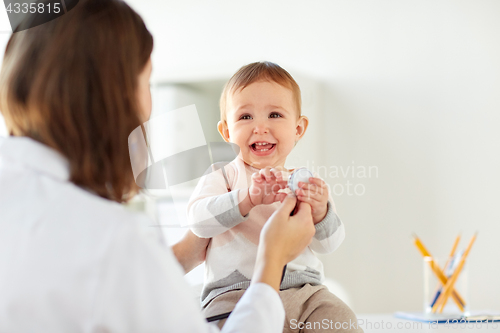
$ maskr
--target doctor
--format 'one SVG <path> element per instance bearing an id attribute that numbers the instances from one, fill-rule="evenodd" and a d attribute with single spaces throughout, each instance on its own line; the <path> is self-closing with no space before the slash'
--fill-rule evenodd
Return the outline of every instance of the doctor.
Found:
<path id="1" fill-rule="evenodd" d="M 208 240 L 200 239 L 190 233 L 172 249 L 163 244 L 156 228 L 147 228 L 152 223 L 144 216 L 126 211 L 120 203 L 129 200 L 138 190 L 133 180 L 127 144 L 128 134 L 149 117 L 151 106 L 149 87 L 153 41 L 141 18 L 121 0 L 83 0 L 72 10 L 58 19 L 12 35 L 7 46 L 0 76 L 0 108 L 11 136 L 0 141 L 0 332 L 216 332 L 219 328 L 207 324 L 182 275 L 204 260 Z M 223 332 L 281 332 L 284 324 L 284 310 L 278 294 L 282 268 L 307 246 L 315 231 L 311 218 L 310 207 L 302 202 L 295 217 L 289 217 L 296 200 L 289 196 L 267 223 L 261 235 L 258 258 L 251 285 L 224 326 Z"/>

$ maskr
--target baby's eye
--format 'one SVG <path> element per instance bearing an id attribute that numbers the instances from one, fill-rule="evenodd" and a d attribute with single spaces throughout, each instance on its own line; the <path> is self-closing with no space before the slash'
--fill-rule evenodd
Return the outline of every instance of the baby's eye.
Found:
<path id="1" fill-rule="evenodd" d="M 249 114 L 245 114 L 239 117 L 241 118 L 238 119 L 242 120 L 246 120 L 251 119 L 251 116 Z"/>
<path id="2" fill-rule="evenodd" d="M 277 118 L 282 117 L 282 115 L 276 112 L 272 112 L 274 113 L 271 113 L 269 117 L 272 118 Z"/>

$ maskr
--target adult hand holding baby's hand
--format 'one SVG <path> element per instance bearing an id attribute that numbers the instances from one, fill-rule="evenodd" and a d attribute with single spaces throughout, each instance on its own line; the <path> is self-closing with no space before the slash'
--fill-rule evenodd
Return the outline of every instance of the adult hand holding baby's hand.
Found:
<path id="1" fill-rule="evenodd" d="M 296 258 L 311 241 L 316 231 L 312 222 L 311 208 L 309 204 L 300 201 L 296 207 L 297 201 L 291 193 L 285 197 L 283 202 L 279 208 L 272 215 L 264 226 L 260 236 L 260 242 L 267 246 L 273 247 L 273 255 L 276 254 L 284 260 L 283 265 L 284 265 Z M 289 216 L 294 209 L 296 209 L 294 216 Z"/>
<path id="2" fill-rule="evenodd" d="M 297 201 L 293 195 L 287 195 L 282 204 L 279 208 L 268 220 L 264 226 L 261 232 L 254 275 L 251 283 L 262 282 L 269 284 L 278 292 L 281 279 L 281 275 L 284 265 L 296 258 L 309 244 L 316 231 L 312 221 L 311 208 L 309 204 L 302 202 L 299 205 L 295 215 L 289 216 L 294 209 Z"/>

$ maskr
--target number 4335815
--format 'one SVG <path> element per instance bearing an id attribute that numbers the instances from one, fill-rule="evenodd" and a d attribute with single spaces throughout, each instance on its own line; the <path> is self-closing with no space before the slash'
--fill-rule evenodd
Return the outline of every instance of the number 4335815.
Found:
<path id="1" fill-rule="evenodd" d="M 61 12 L 60 3 L 46 3 L 48 4 L 40 3 L 10 3 L 6 8 L 7 13 L 33 13 L 31 14 L 38 13 L 53 13 L 57 14 Z"/>

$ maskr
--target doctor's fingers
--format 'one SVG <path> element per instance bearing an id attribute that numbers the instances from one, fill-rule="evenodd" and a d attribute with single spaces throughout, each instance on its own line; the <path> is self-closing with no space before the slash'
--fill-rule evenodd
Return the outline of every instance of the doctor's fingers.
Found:
<path id="1" fill-rule="evenodd" d="M 312 208 L 310 204 L 305 202 L 301 202 L 299 201 L 297 209 L 295 215 L 290 217 L 290 220 L 302 221 L 306 224 L 310 224 L 314 226 L 312 216 Z"/>
<path id="2" fill-rule="evenodd" d="M 297 234 L 297 238 L 294 241 L 297 248 L 301 248 L 300 252 L 308 245 L 309 245 L 312 239 L 316 232 L 316 230 L 313 222 L 311 206 L 307 203 L 299 202 L 298 208 L 295 213 L 294 216 L 290 216 L 289 221 L 288 227 L 292 229 Z"/>
<path id="3" fill-rule="evenodd" d="M 279 193 L 277 193 L 275 197 L 275 202 L 279 201 L 282 202 L 284 201 L 287 196 L 287 193 L 281 192 Z"/>
<path id="4" fill-rule="evenodd" d="M 281 219 L 289 220 L 288 219 L 289 217 L 291 212 L 295 209 L 297 201 L 297 198 L 292 194 L 287 194 L 284 198 L 281 205 L 278 208 L 273 215 L 277 215 Z"/>

